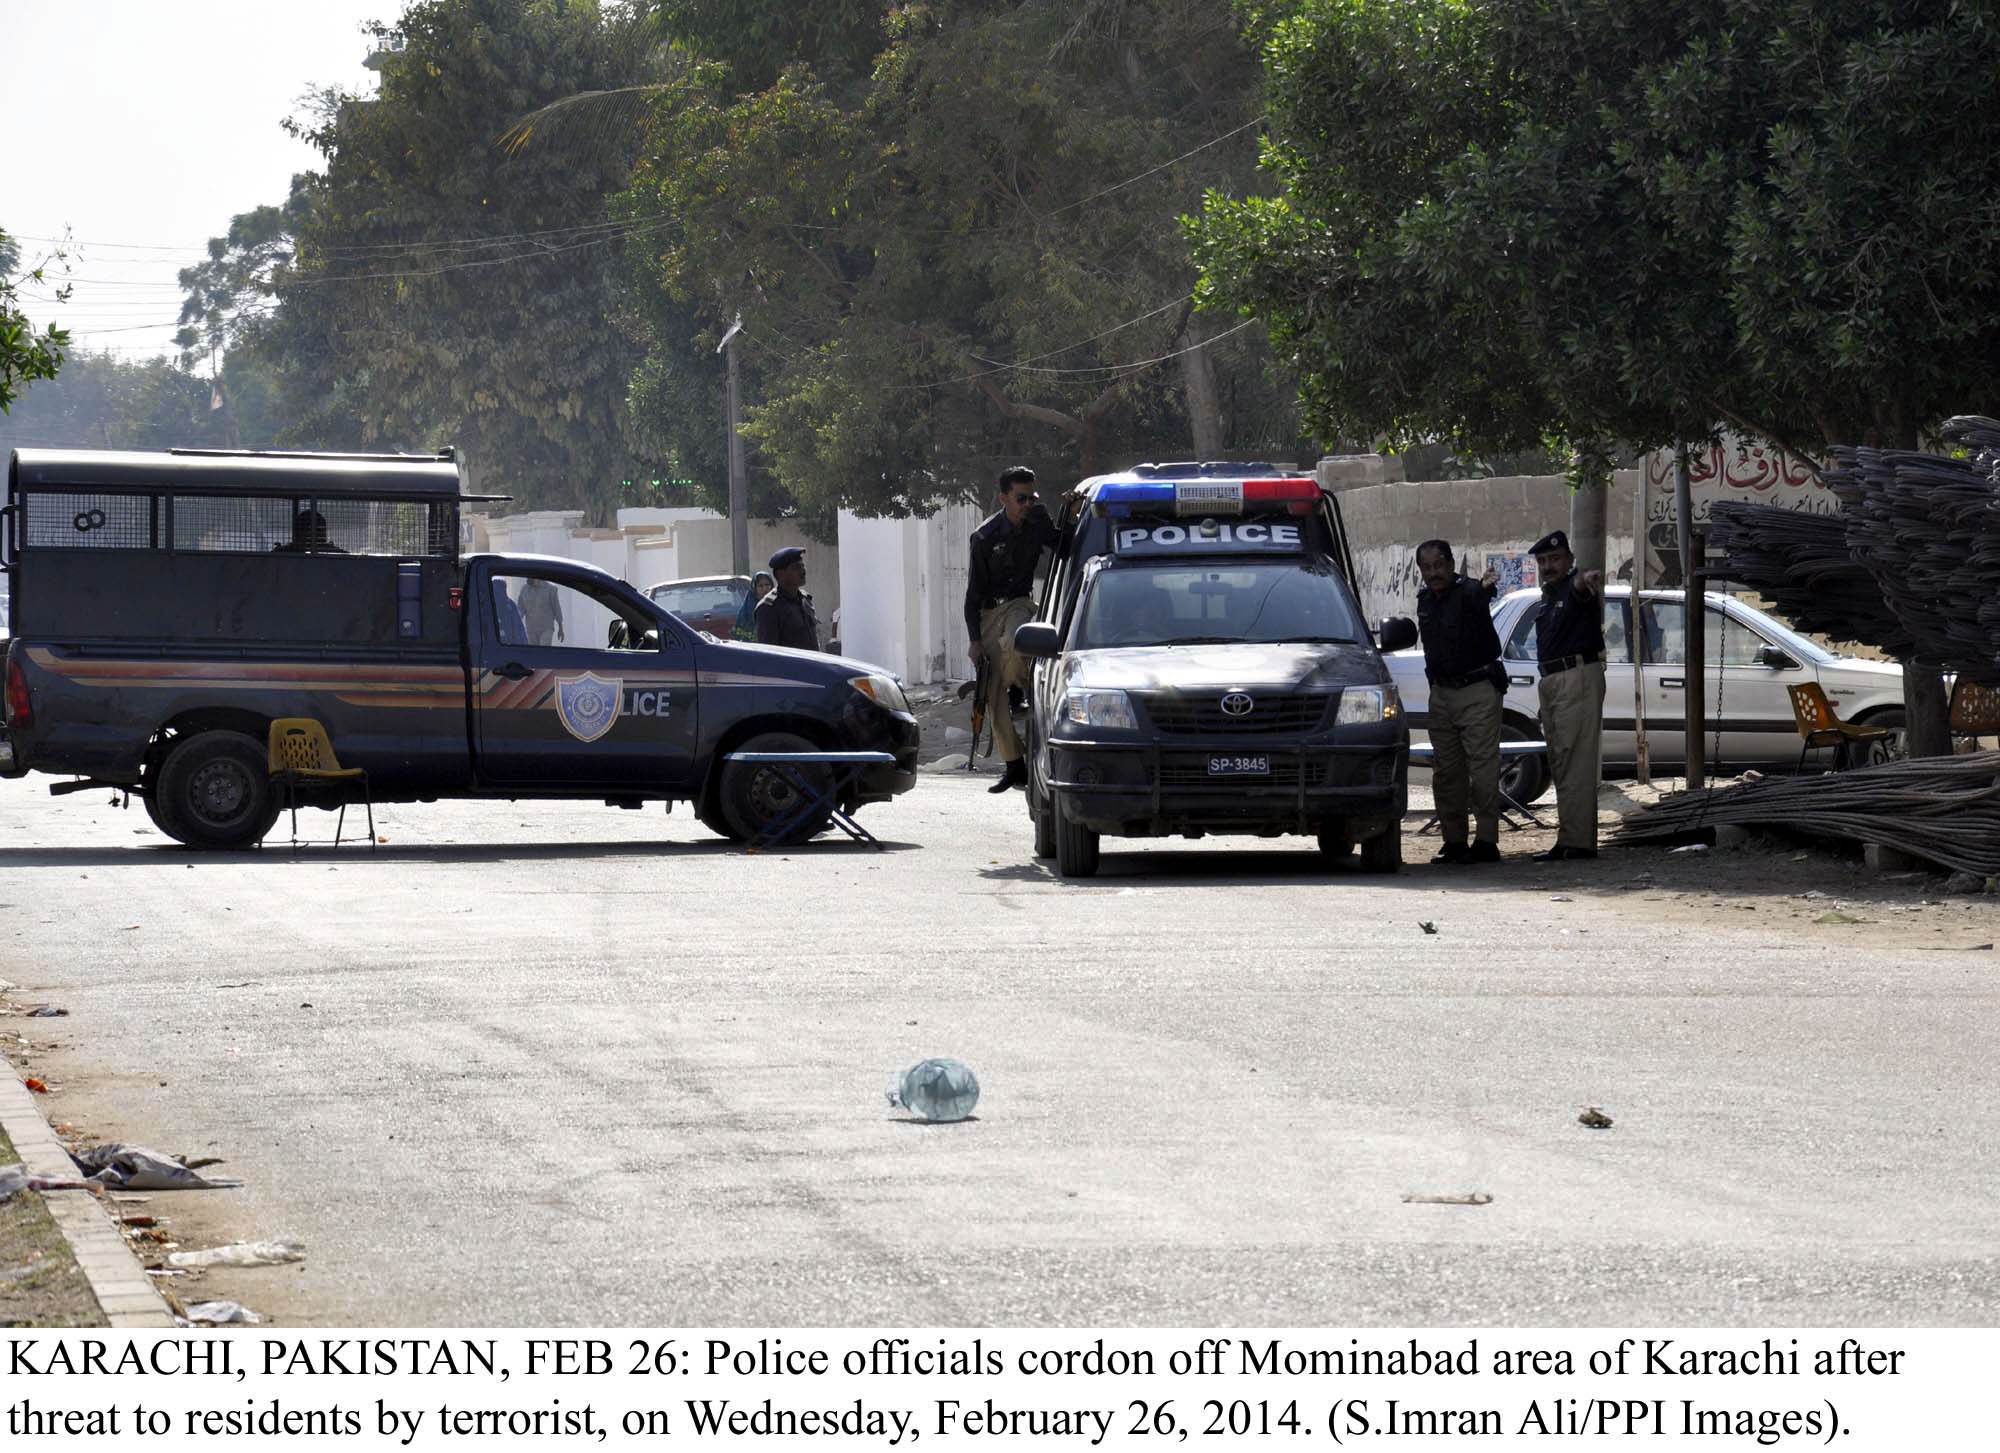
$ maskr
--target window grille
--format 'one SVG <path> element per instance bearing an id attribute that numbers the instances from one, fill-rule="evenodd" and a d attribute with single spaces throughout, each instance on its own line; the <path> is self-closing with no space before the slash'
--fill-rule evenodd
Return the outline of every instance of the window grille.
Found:
<path id="1" fill-rule="evenodd" d="M 27 548 L 149 549 L 156 545 L 155 496 L 36 490 L 24 493 L 24 541 Z"/>

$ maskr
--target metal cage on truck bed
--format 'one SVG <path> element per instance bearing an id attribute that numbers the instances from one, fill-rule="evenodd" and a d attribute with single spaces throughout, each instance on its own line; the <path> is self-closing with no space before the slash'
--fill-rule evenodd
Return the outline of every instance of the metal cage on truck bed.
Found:
<path id="1" fill-rule="evenodd" d="M 431 455 L 350 455 L 184 450 L 161 453 L 26 449 L 13 453 L 0 523 L 14 634 L 82 646 L 95 642 L 230 645 L 396 646 L 456 641 L 449 591 L 458 583 L 460 473 L 450 450 Z"/>

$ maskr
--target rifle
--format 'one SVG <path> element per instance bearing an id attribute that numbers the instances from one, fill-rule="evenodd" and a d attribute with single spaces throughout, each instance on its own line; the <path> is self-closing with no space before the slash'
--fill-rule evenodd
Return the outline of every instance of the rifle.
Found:
<path id="1" fill-rule="evenodd" d="M 985 725 L 988 692 L 991 664 L 989 657 L 982 653 L 977 664 L 975 680 L 960 687 L 961 699 L 970 691 L 972 697 L 971 718 L 971 740 L 968 750 L 967 771 L 972 770 L 973 762 L 977 755 L 980 734 Z"/>

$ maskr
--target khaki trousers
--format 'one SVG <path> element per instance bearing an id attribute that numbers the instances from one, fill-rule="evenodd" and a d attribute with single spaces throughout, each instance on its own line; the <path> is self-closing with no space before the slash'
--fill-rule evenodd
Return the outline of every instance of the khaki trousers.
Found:
<path id="1" fill-rule="evenodd" d="M 1502 721 L 1501 693 L 1484 680 L 1465 687 L 1430 687 L 1428 713 L 1430 739 L 1433 746 L 1433 796 L 1443 842 L 1462 845 L 1467 841 L 1468 804 L 1475 819 L 1478 840 L 1497 843 L 1499 824 L 1499 746 Z"/>
<path id="2" fill-rule="evenodd" d="M 1538 684 L 1542 729 L 1548 748 L 1558 801 L 1558 843 L 1566 847 L 1596 849 L 1597 842 L 1598 790 L 1601 776 L 1601 743 L 1606 674 L 1605 664 L 1600 660 L 1541 677 Z"/>
<path id="3" fill-rule="evenodd" d="M 1024 756 L 1024 748 L 1012 719 L 1007 696 L 1008 686 L 1028 686 L 1032 661 L 1016 652 L 1012 641 L 1017 627 L 1034 618 L 1034 605 L 1030 597 L 1016 597 L 981 612 L 980 639 L 988 664 L 987 720 L 992 726 L 995 745 L 1002 762 L 1013 762 Z"/>

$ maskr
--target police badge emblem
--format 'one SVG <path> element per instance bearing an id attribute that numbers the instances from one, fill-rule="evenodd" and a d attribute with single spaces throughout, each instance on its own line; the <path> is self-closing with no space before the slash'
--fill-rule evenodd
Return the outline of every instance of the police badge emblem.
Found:
<path id="1" fill-rule="evenodd" d="M 606 733 L 616 721 L 622 704 L 622 681 L 599 678 L 587 672 L 581 676 L 557 679 L 556 704 L 560 721 L 572 736 L 583 742 L 595 741 Z"/>

